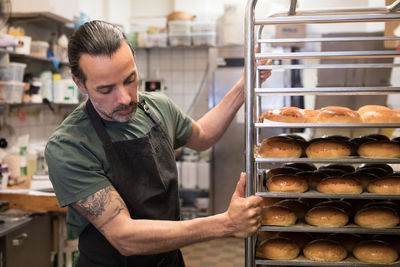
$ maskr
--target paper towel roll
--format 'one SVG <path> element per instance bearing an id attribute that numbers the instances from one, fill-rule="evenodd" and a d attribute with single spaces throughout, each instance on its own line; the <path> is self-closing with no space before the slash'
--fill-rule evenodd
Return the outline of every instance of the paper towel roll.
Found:
<path id="1" fill-rule="evenodd" d="M 184 162 L 186 161 L 182 162 L 181 171 L 182 177 L 181 181 L 182 183 L 182 188 L 191 189 L 195 189 L 197 185 L 197 163 L 195 162 Z"/>
<path id="2" fill-rule="evenodd" d="M 198 162 L 197 165 L 197 184 L 199 189 L 201 189 L 208 190 L 210 186 L 210 163 L 206 162 Z"/>

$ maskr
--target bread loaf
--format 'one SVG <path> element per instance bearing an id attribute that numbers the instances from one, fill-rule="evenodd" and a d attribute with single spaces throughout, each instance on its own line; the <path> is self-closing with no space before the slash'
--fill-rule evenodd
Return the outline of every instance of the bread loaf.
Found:
<path id="1" fill-rule="evenodd" d="M 400 177 L 392 176 L 387 176 L 382 178 L 376 179 L 370 182 L 367 187 L 367 191 L 371 193 L 386 194 L 400 194 Z"/>
<path id="2" fill-rule="evenodd" d="M 317 116 L 317 122 L 322 123 L 361 123 L 362 121 L 361 117 L 358 112 L 357 112 L 345 107 L 333 106 L 330 106 L 322 108 Z"/>
<path id="3" fill-rule="evenodd" d="M 324 179 L 328 177 L 328 175 L 323 173 L 312 171 L 305 171 L 303 172 L 297 173 L 298 176 L 305 178 L 307 182 L 310 189 L 316 189 L 317 185 Z"/>
<path id="4" fill-rule="evenodd" d="M 310 143 L 310 144 L 306 149 L 306 153 L 307 157 L 312 158 L 338 158 L 350 156 L 351 152 L 351 148 L 350 145 L 344 142 L 328 140 L 324 141 L 319 141 Z"/>
<path id="5" fill-rule="evenodd" d="M 281 174 L 283 175 L 277 175 L 273 176 L 269 179 L 268 179 L 266 184 L 268 191 L 273 192 L 298 193 L 302 193 L 308 190 L 308 186 L 307 181 L 303 178 L 299 176 L 295 175 L 285 175 Z"/>
<path id="6" fill-rule="evenodd" d="M 296 224 L 297 218 L 294 212 L 289 209 L 289 208 L 281 206 L 264 206 L 262 209 L 262 215 L 261 213 L 262 221 L 262 225 L 284 226 L 288 226 Z"/>
<path id="7" fill-rule="evenodd" d="M 304 116 L 299 108 L 295 107 L 285 107 L 283 108 L 277 108 L 268 110 L 263 113 L 260 117 L 260 122 L 264 122 L 264 120 L 274 121 L 276 122 L 297 123 L 302 123 L 306 122 Z"/>
<path id="8" fill-rule="evenodd" d="M 263 140 L 259 149 L 259 156 L 266 158 L 299 158 L 302 153 L 302 147 L 294 140 L 290 138 L 279 136 L 273 136 L 275 137 L 270 137 Z"/>
<path id="9" fill-rule="evenodd" d="M 302 219 L 303 219 L 305 215 L 309 208 L 308 204 L 300 200 L 296 199 L 285 199 L 275 203 L 274 205 L 286 207 L 288 208 L 295 213 L 297 218 Z"/>
<path id="10" fill-rule="evenodd" d="M 305 221 L 309 224 L 314 226 L 325 227 L 343 227 L 348 223 L 349 219 L 348 215 L 344 211 L 339 208 L 330 206 L 318 206 L 313 208 L 312 208 L 306 213 L 305 217 Z"/>
<path id="11" fill-rule="evenodd" d="M 389 264 L 394 262 L 399 257 L 398 253 L 395 249 L 385 242 L 376 240 L 368 240 L 366 241 L 362 241 L 357 244 L 353 250 L 353 255 L 358 259 L 363 262 L 375 264 Z"/>
<path id="12" fill-rule="evenodd" d="M 358 153 L 361 157 L 370 158 L 399 158 L 400 156 L 400 144 L 395 142 L 387 141 L 373 141 L 362 144 L 358 149 Z"/>
<path id="13" fill-rule="evenodd" d="M 396 212 L 392 209 L 388 207 L 368 207 L 362 209 L 358 211 L 354 218 L 354 222 L 358 225 L 362 227 L 378 229 L 395 227 L 400 221 L 399 217 Z"/>
<path id="14" fill-rule="evenodd" d="M 287 238 L 277 237 L 273 238 L 263 241 L 256 251 L 256 256 L 261 258 L 265 258 L 273 260 L 290 260 L 296 258 L 300 252 L 300 248 L 296 244 L 295 242 Z"/>
<path id="15" fill-rule="evenodd" d="M 343 260 L 347 257 L 347 252 L 345 248 L 335 241 L 326 239 L 320 239 L 309 242 L 304 248 L 303 251 L 304 256 L 308 259 L 313 261 L 324 262 L 335 262 Z"/>
<path id="16" fill-rule="evenodd" d="M 362 192 L 363 191 L 362 186 L 360 182 L 356 180 L 351 178 L 337 177 L 328 177 L 320 182 L 317 186 L 317 190 L 322 193 L 333 194 L 358 194 Z"/>

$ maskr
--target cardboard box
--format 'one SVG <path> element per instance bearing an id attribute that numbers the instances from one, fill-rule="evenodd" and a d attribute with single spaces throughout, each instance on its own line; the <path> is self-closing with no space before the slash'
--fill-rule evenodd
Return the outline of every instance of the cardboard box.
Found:
<path id="1" fill-rule="evenodd" d="M 306 25 L 304 24 L 285 24 L 283 25 L 277 25 L 276 28 L 275 33 L 275 37 L 276 39 L 283 38 L 305 38 L 306 36 Z M 304 47 L 305 43 L 275 43 L 274 46 L 288 46 L 297 47 L 301 48 Z"/>

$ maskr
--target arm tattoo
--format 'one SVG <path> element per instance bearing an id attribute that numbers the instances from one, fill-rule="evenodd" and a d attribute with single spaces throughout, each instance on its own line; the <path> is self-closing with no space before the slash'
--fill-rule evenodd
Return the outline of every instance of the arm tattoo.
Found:
<path id="1" fill-rule="evenodd" d="M 84 199 L 77 201 L 73 206 L 84 216 L 91 221 L 98 219 L 102 215 L 108 216 L 103 219 L 99 226 L 98 225 L 99 230 L 105 225 L 112 221 L 120 212 L 127 209 L 126 205 L 118 194 L 112 186 L 110 186 L 100 190 L 92 195 Z M 115 194 L 115 196 L 112 195 Z"/>

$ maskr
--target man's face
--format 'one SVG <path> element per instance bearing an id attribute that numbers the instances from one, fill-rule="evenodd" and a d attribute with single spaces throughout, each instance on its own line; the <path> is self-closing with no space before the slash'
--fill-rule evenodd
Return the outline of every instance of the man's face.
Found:
<path id="1" fill-rule="evenodd" d="M 123 42 L 118 50 L 110 57 L 104 55 L 98 56 L 92 56 L 87 54 L 83 54 L 80 59 L 80 66 L 86 77 L 86 82 L 84 85 L 75 79 L 83 93 L 87 93 L 95 109 L 103 119 L 111 121 L 126 122 L 133 116 L 136 111 L 138 99 L 138 83 L 139 79 L 133 55 L 131 50 L 127 43 Z"/>

